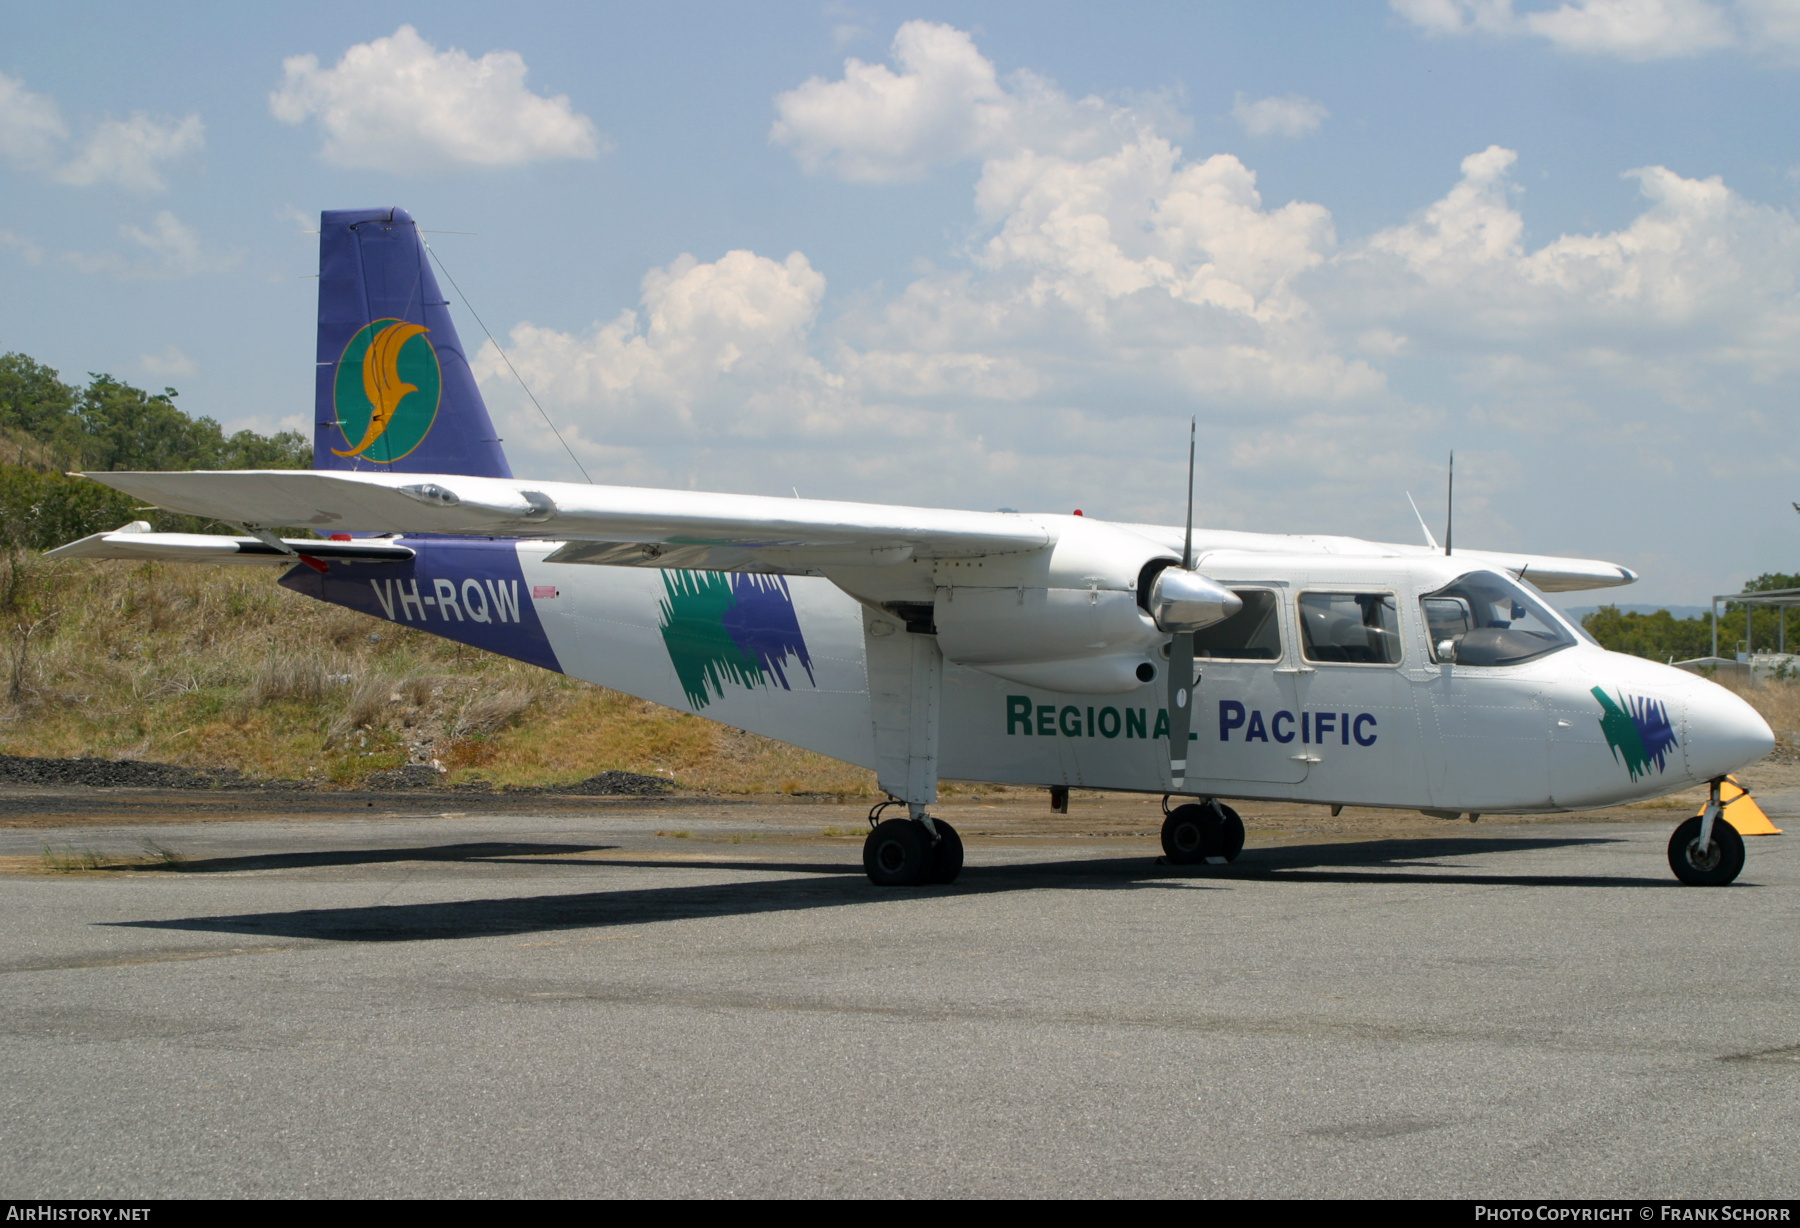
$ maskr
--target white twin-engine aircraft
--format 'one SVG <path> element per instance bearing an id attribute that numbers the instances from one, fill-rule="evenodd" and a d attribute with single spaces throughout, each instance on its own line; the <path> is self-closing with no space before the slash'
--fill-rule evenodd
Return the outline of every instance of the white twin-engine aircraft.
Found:
<path id="1" fill-rule="evenodd" d="M 979 512 L 515 480 L 506 463 L 412 219 L 399 209 L 327 212 L 323 219 L 314 471 L 94 473 L 87 475 L 159 507 L 242 526 L 244 537 L 152 533 L 142 522 L 58 548 L 51 555 L 283 566 L 285 587 L 868 767 L 905 816 L 872 823 L 863 862 L 877 885 L 952 882 L 963 864 L 957 832 L 929 813 L 941 777 L 1044 786 L 1065 806 L 1068 787 L 1164 794 L 1163 848 L 1172 863 L 1231 862 L 1243 848 L 1243 825 L 1227 798 L 1414 809 L 1439 816 L 1572 811 L 1647 799 L 1710 781 L 1711 802 L 1674 832 L 1669 862 L 1684 883 L 1727 884 L 1742 870 L 1744 842 L 1721 815 L 1720 780 L 1773 747 L 1770 727 L 1735 694 L 1680 670 L 1603 650 L 1540 595 L 1631 583 L 1630 570 L 1591 560 L 1115 523 L 1074 515 Z M 279 538 L 276 526 L 309 526 L 325 538 Z"/>

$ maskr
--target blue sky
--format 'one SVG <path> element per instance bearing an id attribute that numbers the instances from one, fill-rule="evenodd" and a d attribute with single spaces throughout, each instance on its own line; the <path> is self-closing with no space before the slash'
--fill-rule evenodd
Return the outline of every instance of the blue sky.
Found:
<path id="1" fill-rule="evenodd" d="M 1800 359 L 1800 131 L 1800 4 L 1790 0 L 1396 0 L 1391 4 L 982 5 L 0 5 L 0 343 L 61 368 L 177 387 L 188 411 L 262 429 L 309 423 L 317 210 L 393 203 L 408 207 L 597 480 L 969 507 L 1076 508 L 1125 519 L 1178 517 L 1185 418 L 1201 421 L 1203 521 L 1221 527 L 1417 538 L 1405 490 L 1441 523 L 1443 454 L 1458 449 L 1459 541 L 1610 558 L 1644 572 L 1630 600 L 1692 603 L 1764 570 L 1800 570 L 1794 391 Z M 476 363 L 518 471 L 571 478 L 568 461 L 491 350 Z M 457 306 L 471 351 L 481 332 Z"/>

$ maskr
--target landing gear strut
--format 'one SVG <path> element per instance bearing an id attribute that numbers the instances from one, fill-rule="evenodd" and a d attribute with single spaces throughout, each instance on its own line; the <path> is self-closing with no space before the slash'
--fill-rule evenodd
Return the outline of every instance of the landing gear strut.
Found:
<path id="1" fill-rule="evenodd" d="M 1182 805 L 1168 811 L 1165 798 L 1165 819 L 1161 836 L 1167 862 L 1171 864 L 1226 864 L 1236 859 L 1243 847 L 1246 833 L 1240 817 L 1234 809 L 1214 799 Z"/>
<path id="2" fill-rule="evenodd" d="M 1688 819 L 1677 828 L 1671 838 L 1668 850 L 1669 862 L 1677 878 L 1685 884 L 1699 886 L 1721 886 L 1731 883 L 1740 873 L 1745 862 L 1745 847 L 1741 836 L 1723 816 L 1724 804 L 1721 797 L 1721 779 L 1711 781 L 1710 797 L 1702 814 Z"/>
<path id="3" fill-rule="evenodd" d="M 963 866 L 963 848 L 959 833 L 944 820 L 921 814 L 918 818 L 893 818 L 878 822 L 879 813 L 892 802 L 876 806 L 870 816 L 872 829 L 864 844 L 863 862 L 870 881 L 879 886 L 909 886 L 953 883 Z"/>

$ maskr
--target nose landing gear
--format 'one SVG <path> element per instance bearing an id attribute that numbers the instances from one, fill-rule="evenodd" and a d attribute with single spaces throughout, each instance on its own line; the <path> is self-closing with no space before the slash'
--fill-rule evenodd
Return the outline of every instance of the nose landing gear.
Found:
<path id="1" fill-rule="evenodd" d="M 958 833 L 948 822 L 922 814 L 917 818 L 895 818 L 877 822 L 880 811 L 892 802 L 875 807 L 870 816 L 872 830 L 865 841 L 863 863 L 870 881 L 879 886 L 946 885 L 955 881 L 963 867 L 963 847 Z"/>
<path id="2" fill-rule="evenodd" d="M 1745 847 L 1741 836 L 1722 814 L 1724 806 L 1721 796 L 1722 778 L 1711 781 L 1710 797 L 1704 811 L 1680 824 L 1671 837 L 1668 852 L 1671 869 L 1682 883 L 1697 886 L 1722 886 L 1730 883 L 1738 877 L 1745 863 Z"/>

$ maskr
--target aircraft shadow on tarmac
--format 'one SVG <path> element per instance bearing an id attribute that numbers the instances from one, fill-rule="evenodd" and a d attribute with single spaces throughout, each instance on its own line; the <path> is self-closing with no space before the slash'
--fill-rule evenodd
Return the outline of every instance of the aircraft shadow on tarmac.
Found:
<path id="1" fill-rule="evenodd" d="M 1431 868 L 1445 859 L 1483 853 L 1525 852 L 1611 843 L 1607 838 L 1439 838 L 1255 849 L 1231 866 L 1168 866 L 1149 858 L 1097 858 L 966 868 L 955 885 L 909 889 L 877 888 L 868 883 L 859 864 L 801 862 L 607 859 L 603 862 L 549 861 L 548 855 L 571 851 L 576 846 L 544 845 L 445 846 L 451 849 L 488 848 L 507 852 L 454 858 L 468 860 L 503 856 L 510 863 L 652 869 L 713 869 L 803 874 L 810 877 L 692 885 L 655 886 L 598 892 L 123 922 L 119 926 L 353 942 L 384 942 L 486 937 L 889 902 L 925 894 L 979 894 L 1038 889 L 1223 889 L 1234 881 L 1559 887 L 1662 888 L 1680 886 L 1674 879 L 1583 875 L 1481 873 L 1462 867 Z M 417 860 L 424 850 L 386 849 L 360 853 L 365 861 Z M 302 864 L 352 864 L 359 854 L 344 851 Z M 1398 863 L 1418 868 L 1386 871 L 1377 867 Z M 236 859 L 267 868 L 268 858 Z"/>
<path id="2" fill-rule="evenodd" d="M 499 859 L 520 860 L 606 851 L 618 846 L 602 844 L 564 844 L 500 842 L 473 842 L 449 845 L 330 850 L 308 852 L 185 859 L 177 867 L 129 865 L 112 867 L 112 871 L 127 873 L 177 868 L 184 873 L 218 873 L 240 871 L 316 868 L 421 861 L 465 862 Z"/>

